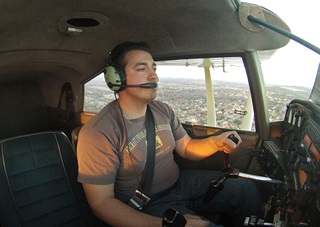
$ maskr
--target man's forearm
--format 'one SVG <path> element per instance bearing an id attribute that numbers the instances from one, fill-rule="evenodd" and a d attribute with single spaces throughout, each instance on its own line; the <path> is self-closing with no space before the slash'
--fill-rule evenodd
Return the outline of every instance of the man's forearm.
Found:
<path id="1" fill-rule="evenodd" d="M 113 226 L 135 227 L 135 226 L 139 227 L 144 226 L 148 227 L 148 226 L 152 227 L 157 226 L 162 227 L 162 219 L 159 217 L 152 216 L 138 211 L 125 204 L 117 199 L 113 198 L 108 198 L 103 201 L 99 204 L 92 208 L 95 215 L 105 222 Z"/>
<path id="2" fill-rule="evenodd" d="M 212 136 L 202 139 L 194 139 L 190 140 L 186 148 L 185 153 L 185 157 L 190 160 L 200 160 L 214 154 L 219 151 L 222 151 L 228 154 L 232 153 L 242 141 L 237 132 L 233 131 L 228 131 L 216 136 Z M 237 135 L 238 143 L 233 142 L 232 140 L 227 137 L 231 135 L 231 134 L 236 135 Z"/>
<path id="3" fill-rule="evenodd" d="M 187 159 L 192 160 L 200 160 L 209 156 L 219 151 L 214 142 L 212 141 L 215 141 L 211 138 L 207 138 L 205 139 L 192 139 L 188 144 L 185 154 Z"/>

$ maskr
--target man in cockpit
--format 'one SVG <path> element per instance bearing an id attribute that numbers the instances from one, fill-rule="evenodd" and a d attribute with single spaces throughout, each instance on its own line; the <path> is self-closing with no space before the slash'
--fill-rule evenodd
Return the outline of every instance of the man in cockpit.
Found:
<path id="1" fill-rule="evenodd" d="M 175 226 L 176 219 L 170 220 L 160 218 L 168 209 L 172 208 L 186 220 L 186 226 L 218 226 L 204 217 L 215 214 L 220 214 L 222 218 L 230 217 L 234 226 L 242 226 L 245 217 L 257 213 L 260 206 L 260 195 L 254 184 L 250 180 L 238 179 L 228 179 L 224 181 L 224 188 L 220 191 L 207 203 L 202 202 L 209 186 L 213 179 L 218 179 L 220 172 L 208 170 L 196 170 L 180 171 L 172 153 L 177 152 L 181 157 L 191 160 L 200 160 L 221 151 L 229 154 L 236 150 L 242 141 L 236 131 L 232 131 L 202 139 L 192 139 L 186 132 L 173 111 L 167 104 L 156 100 L 158 77 L 156 73 L 156 65 L 147 45 L 142 42 L 125 42 L 115 47 L 111 52 L 106 75 L 106 82 L 111 89 L 116 91 L 117 99 L 110 103 L 98 114 L 82 127 L 79 136 L 77 153 L 79 166 L 79 174 L 78 179 L 83 185 L 89 203 L 96 216 L 112 226 Z M 151 128 L 155 130 L 155 134 L 153 174 L 148 192 L 145 194 L 143 176 L 151 152 L 147 142 L 147 134 L 151 131 L 146 127 L 151 121 L 155 121 Z M 232 134 L 237 138 L 238 144 L 227 138 Z"/>

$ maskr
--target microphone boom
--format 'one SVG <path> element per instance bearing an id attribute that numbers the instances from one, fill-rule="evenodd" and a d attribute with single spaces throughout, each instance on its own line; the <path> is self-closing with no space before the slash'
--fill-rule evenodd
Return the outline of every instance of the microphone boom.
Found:
<path id="1" fill-rule="evenodd" d="M 157 84 L 155 83 L 143 83 L 145 84 L 140 84 L 139 87 L 144 88 L 156 88 L 157 86 Z"/>
<path id="2" fill-rule="evenodd" d="M 108 86 L 111 88 L 115 86 L 116 87 L 126 88 L 129 87 L 127 88 L 133 87 L 148 88 L 157 88 L 157 83 L 146 83 L 135 85 L 124 85 L 116 84 L 108 83 Z"/>

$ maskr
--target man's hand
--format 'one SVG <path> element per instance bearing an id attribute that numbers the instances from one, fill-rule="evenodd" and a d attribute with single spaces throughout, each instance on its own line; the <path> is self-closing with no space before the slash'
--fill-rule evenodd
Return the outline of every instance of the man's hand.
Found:
<path id="1" fill-rule="evenodd" d="M 227 131 L 229 132 L 225 132 L 217 136 L 215 137 L 217 137 L 215 142 L 218 150 L 225 152 L 226 154 L 230 154 L 231 153 L 236 149 L 237 149 L 240 144 L 242 143 L 242 139 L 241 138 L 236 131 Z M 237 144 L 232 140 L 228 137 L 232 135 L 238 139 L 238 143 Z"/>
<path id="2" fill-rule="evenodd" d="M 229 154 L 233 152 L 242 142 L 241 138 L 236 131 L 228 131 L 216 136 L 212 136 L 202 139 L 193 139 L 187 134 L 182 138 L 180 140 L 176 141 L 176 145 L 175 150 L 180 156 L 190 160 L 200 160 L 204 158 L 208 157 L 214 154 L 219 151 L 223 151 L 224 153 Z M 227 137 L 233 134 L 238 140 L 238 143 L 236 144 L 230 139 Z"/>
<path id="3" fill-rule="evenodd" d="M 208 227 L 209 225 L 209 221 L 201 219 L 202 218 L 196 215 L 186 214 L 183 216 L 186 218 L 187 222 L 186 227 Z"/>

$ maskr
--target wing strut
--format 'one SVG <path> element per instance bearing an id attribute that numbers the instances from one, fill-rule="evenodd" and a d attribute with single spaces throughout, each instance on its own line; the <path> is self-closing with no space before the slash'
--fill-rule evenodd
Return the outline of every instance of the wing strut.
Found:
<path id="1" fill-rule="evenodd" d="M 208 126 L 212 126 L 215 127 L 216 125 L 216 116 L 215 105 L 214 94 L 213 89 L 211 76 L 210 72 L 210 68 L 212 65 L 212 63 L 210 59 L 207 58 L 203 60 L 203 65 L 205 72 L 206 91 L 207 112 L 207 122 Z"/>
<path id="2" fill-rule="evenodd" d="M 246 113 L 243 117 L 241 125 L 238 127 L 242 130 L 248 130 L 250 131 L 252 126 L 253 118 L 253 111 L 252 100 L 250 90 L 248 93 L 248 97 L 246 105 Z"/>
<path id="3" fill-rule="evenodd" d="M 287 31 L 283 29 L 265 21 L 259 19 L 250 15 L 247 18 L 249 21 L 263 26 L 272 30 L 282 35 L 295 41 L 319 54 L 320 54 L 320 49 L 314 45 Z"/>

